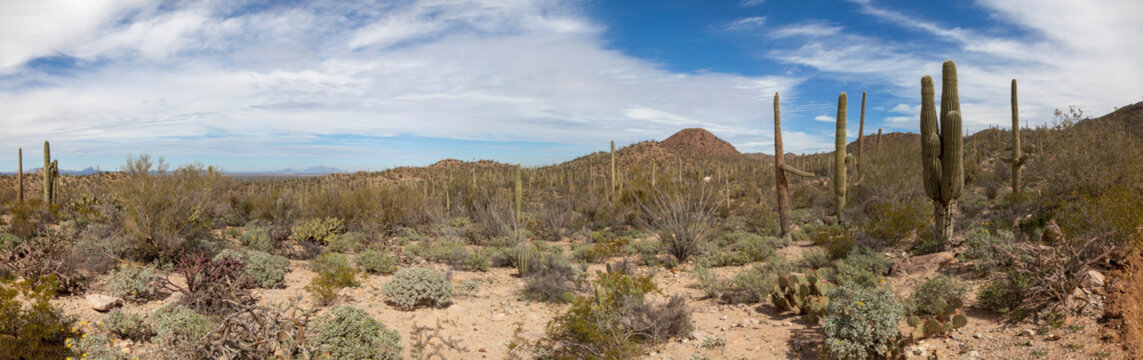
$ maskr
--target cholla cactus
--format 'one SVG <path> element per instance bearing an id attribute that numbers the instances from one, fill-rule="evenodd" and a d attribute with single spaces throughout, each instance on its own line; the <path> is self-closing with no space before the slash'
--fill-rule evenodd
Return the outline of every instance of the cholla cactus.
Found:
<path id="1" fill-rule="evenodd" d="M 953 233 L 953 210 L 963 188 L 963 139 L 961 135 L 961 121 L 955 64 L 950 60 L 944 62 L 942 78 L 942 100 L 940 117 L 938 121 L 934 100 L 933 80 L 927 75 L 922 78 L 922 96 L 921 121 L 923 181 L 926 192 L 933 201 L 935 216 L 935 229 L 934 234 L 941 249 L 946 248 Z"/>

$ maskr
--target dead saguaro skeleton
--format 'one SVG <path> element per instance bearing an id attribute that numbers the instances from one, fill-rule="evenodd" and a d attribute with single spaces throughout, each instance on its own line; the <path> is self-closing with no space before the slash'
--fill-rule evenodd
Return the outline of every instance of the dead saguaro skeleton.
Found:
<path id="1" fill-rule="evenodd" d="M 775 171 L 776 196 L 778 208 L 781 232 L 782 237 L 789 237 L 790 230 L 789 207 L 789 197 L 788 192 L 789 182 L 786 173 L 806 177 L 814 176 L 813 174 L 796 168 L 785 163 L 781 132 L 779 98 L 779 94 L 775 92 L 774 99 L 774 133 L 775 153 L 774 157 Z"/>

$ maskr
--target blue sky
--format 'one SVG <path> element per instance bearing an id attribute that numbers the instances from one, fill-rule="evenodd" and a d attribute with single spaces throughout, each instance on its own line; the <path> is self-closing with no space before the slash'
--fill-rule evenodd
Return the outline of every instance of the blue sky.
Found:
<path id="1" fill-rule="evenodd" d="M 200 162 L 233 171 L 257 171 L 322 165 L 351 170 L 375 170 L 402 165 L 425 165 L 442 158 L 482 159 L 543 165 L 606 149 L 612 138 L 619 144 L 662 139 L 683 128 L 704 127 L 746 152 L 773 152 L 771 96 L 782 93 L 784 141 L 788 152 L 815 152 L 831 148 L 838 93 L 849 93 L 850 138 L 856 137 L 861 92 L 868 92 L 866 131 L 917 131 L 920 76 L 939 75 L 942 60 L 958 61 L 962 107 L 967 130 L 1009 125 L 1008 84 L 1013 77 L 1021 82 L 1021 118 L 1033 125 L 1051 122 L 1053 110 L 1076 104 L 1092 115 L 1143 100 L 1143 2 L 1135 0 L 817 1 L 736 0 L 588 1 L 530 0 L 264 1 L 48 0 L 0 3 L 0 170 L 15 169 L 17 148 L 24 147 L 29 169 L 38 163 L 45 138 L 64 169 L 117 169 L 128 154 L 148 153 L 173 163 Z"/>

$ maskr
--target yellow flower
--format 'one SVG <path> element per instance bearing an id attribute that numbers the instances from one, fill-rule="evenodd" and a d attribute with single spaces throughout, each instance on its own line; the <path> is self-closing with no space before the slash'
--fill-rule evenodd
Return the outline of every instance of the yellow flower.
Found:
<path id="1" fill-rule="evenodd" d="M 863 306 L 863 302 L 861 301 L 859 301 L 858 304 L 859 306 Z"/>
<path id="2" fill-rule="evenodd" d="M 81 338 L 86 338 L 86 334 L 82 334 Z"/>

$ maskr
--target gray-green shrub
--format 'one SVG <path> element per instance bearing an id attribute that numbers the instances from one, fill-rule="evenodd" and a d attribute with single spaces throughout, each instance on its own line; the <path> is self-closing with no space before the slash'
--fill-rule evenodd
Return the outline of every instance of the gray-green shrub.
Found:
<path id="1" fill-rule="evenodd" d="M 383 286 L 382 293 L 387 297 L 398 307 L 404 309 L 413 309 L 419 306 L 441 306 L 451 303 L 452 285 L 444 274 L 438 271 L 420 268 L 409 268 L 398 271 L 392 280 Z"/>
<path id="2" fill-rule="evenodd" d="M 389 275 L 397 271 L 398 267 L 398 260 L 394 257 L 382 251 L 376 250 L 368 250 L 356 255 L 355 262 L 365 271 L 369 273 Z"/>
<path id="3" fill-rule="evenodd" d="M 963 298 L 967 288 L 957 278 L 946 275 L 938 275 L 916 286 L 908 304 L 910 314 L 921 315 L 936 315 L 948 305 L 958 299 L 963 302 Z"/>
<path id="4" fill-rule="evenodd" d="M 144 300 L 151 299 L 158 295 L 159 291 L 157 283 L 161 277 L 153 265 L 142 265 L 132 262 L 122 264 L 110 272 L 107 282 L 107 286 L 113 295 L 134 300 Z"/>
<path id="5" fill-rule="evenodd" d="M 318 319 L 315 328 L 317 333 L 315 340 L 319 345 L 322 358 L 339 360 L 362 359 L 400 359 L 402 348 L 400 344 L 400 335 L 394 330 L 389 329 L 381 322 L 375 319 L 364 310 L 350 305 L 343 305 L 332 308 L 328 314 Z"/>
<path id="6" fill-rule="evenodd" d="M 192 347 L 197 343 L 203 340 L 215 327 L 215 322 L 208 316 L 201 314 L 181 305 L 165 305 L 153 311 L 151 318 L 153 323 L 152 327 L 156 336 L 152 337 L 153 343 L 180 348 Z"/>
<path id="7" fill-rule="evenodd" d="M 879 286 L 883 277 L 889 270 L 889 263 L 887 258 L 883 255 L 865 247 L 856 247 L 841 261 L 835 264 L 835 269 L 830 278 L 833 282 L 840 284 L 852 283 L 866 287 L 875 287 Z"/>
<path id="8" fill-rule="evenodd" d="M 249 251 L 247 255 L 245 271 L 254 281 L 264 288 L 273 288 L 283 284 L 285 276 L 289 269 L 290 260 L 282 256 L 274 255 L 260 251 Z"/>
<path id="9" fill-rule="evenodd" d="M 243 232 L 238 238 L 239 242 L 244 246 L 250 249 L 265 252 L 271 252 L 275 251 L 277 247 L 270 235 L 270 229 L 266 226 L 248 225 L 243 228 Z"/>
<path id="10" fill-rule="evenodd" d="M 355 287 L 360 285 L 356 279 L 357 271 L 346 256 L 338 253 L 326 253 L 319 256 L 310 262 L 310 267 L 317 275 L 306 288 L 320 304 L 328 304 L 336 300 L 338 291 L 345 287 Z"/>
<path id="11" fill-rule="evenodd" d="M 887 289 L 862 287 L 852 283 L 848 283 L 831 291 L 829 295 L 830 300 L 826 308 L 822 329 L 825 335 L 824 352 L 829 358 L 842 359 L 858 359 L 887 358 L 899 349 L 901 334 L 897 326 L 903 317 L 903 308 L 895 299 L 893 293 Z"/>
<path id="12" fill-rule="evenodd" d="M 137 341 L 141 341 L 148 338 L 153 334 L 150 327 L 139 315 L 120 309 L 115 309 L 108 313 L 103 319 L 104 326 L 112 333 L 124 339 L 131 339 Z"/>

